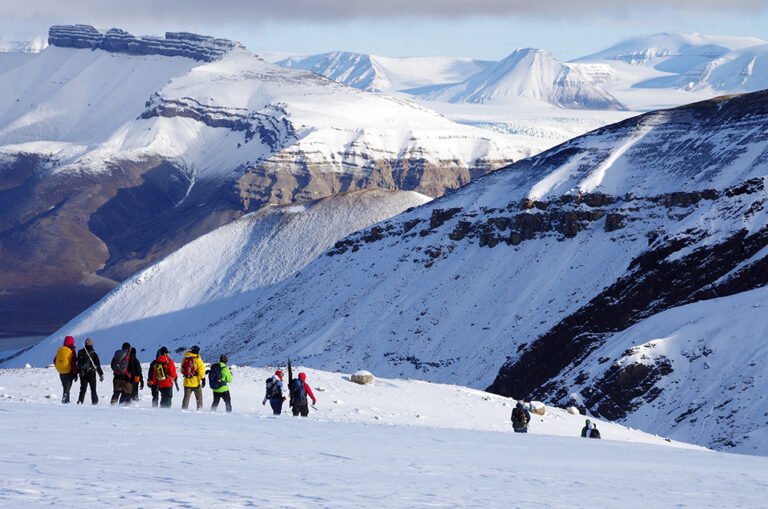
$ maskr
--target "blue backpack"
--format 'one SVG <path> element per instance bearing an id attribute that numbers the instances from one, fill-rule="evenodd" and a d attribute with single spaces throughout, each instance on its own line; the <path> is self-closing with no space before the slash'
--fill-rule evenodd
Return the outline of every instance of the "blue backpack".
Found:
<path id="1" fill-rule="evenodd" d="M 222 368 L 220 363 L 216 363 L 211 365 L 209 372 L 209 387 L 213 390 L 222 388 L 225 384 L 222 380 Z"/>
<path id="2" fill-rule="evenodd" d="M 307 404 L 307 398 L 304 383 L 298 378 L 291 380 L 289 388 L 290 396 L 290 406 L 302 406 Z"/>

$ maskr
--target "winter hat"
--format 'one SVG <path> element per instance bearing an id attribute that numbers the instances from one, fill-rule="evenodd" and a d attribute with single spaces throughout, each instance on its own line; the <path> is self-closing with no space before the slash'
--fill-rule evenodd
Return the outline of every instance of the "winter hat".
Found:
<path id="1" fill-rule="evenodd" d="M 124 342 L 122 346 L 122 349 L 130 352 L 131 346 L 129 342 Z"/>
<path id="2" fill-rule="evenodd" d="M 306 378 L 306 374 L 304 372 L 300 372 L 302 373 L 299 373 L 298 378 L 303 382 L 305 382 Z"/>
<path id="3" fill-rule="evenodd" d="M 76 345 L 75 344 L 75 340 L 73 336 L 66 336 L 63 345 L 69 347 Z"/>
<path id="4" fill-rule="evenodd" d="M 521 408 L 521 410 L 524 406 L 523 401 L 518 401 L 516 405 L 517 408 Z"/>
<path id="5" fill-rule="evenodd" d="M 591 423 L 591 420 L 590 419 L 586 419 L 585 423 L 588 427 Z"/>
<path id="6" fill-rule="evenodd" d="M 219 362 L 226 364 L 228 362 L 228 358 L 226 354 L 221 354 Z"/>
<path id="7" fill-rule="evenodd" d="M 200 348 L 198 345 L 194 345 L 196 346 L 191 347 L 190 352 L 194 354 L 199 354 L 200 350 Z"/>
<path id="8" fill-rule="evenodd" d="M 275 373 L 275 374 L 282 382 L 283 378 L 283 373 L 279 368 Z"/>
<path id="9" fill-rule="evenodd" d="M 167 355 L 169 354 L 169 350 L 166 348 L 168 347 L 162 346 L 158 352 L 159 355 L 157 356 L 163 355 Z"/>
<path id="10" fill-rule="evenodd" d="M 89 337 L 85 339 L 85 346 L 93 346 L 93 339 Z"/>

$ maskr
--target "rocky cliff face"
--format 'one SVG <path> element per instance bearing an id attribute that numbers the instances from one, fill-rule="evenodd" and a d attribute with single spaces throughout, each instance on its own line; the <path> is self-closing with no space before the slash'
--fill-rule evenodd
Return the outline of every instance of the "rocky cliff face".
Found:
<path id="1" fill-rule="evenodd" d="M 221 59 L 226 53 L 236 48 L 244 48 L 239 43 L 224 39 L 184 32 L 166 32 L 165 37 L 137 37 L 121 29 L 112 28 L 104 33 L 89 25 L 55 25 L 50 27 L 48 41 L 50 45 L 65 48 L 98 49 L 116 53 L 122 53 L 136 55 L 160 55 L 172 57 L 184 57 L 206 62 L 210 62 Z"/>

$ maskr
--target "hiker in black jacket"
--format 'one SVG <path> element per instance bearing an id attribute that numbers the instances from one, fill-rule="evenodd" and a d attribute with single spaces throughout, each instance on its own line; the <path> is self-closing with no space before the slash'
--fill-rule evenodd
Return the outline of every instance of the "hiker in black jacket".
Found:
<path id="1" fill-rule="evenodd" d="M 131 344 L 125 341 L 120 349 L 115 352 L 111 362 L 111 367 L 113 371 L 113 393 L 110 404 L 114 405 L 118 403 L 122 404 L 126 404 L 130 402 L 133 390 L 132 381 L 133 376 L 130 370 L 131 366 L 130 357 Z"/>
<path id="2" fill-rule="evenodd" d="M 79 350 L 77 358 L 77 363 L 81 385 L 77 404 L 83 404 L 87 389 L 90 385 L 91 399 L 93 405 L 98 404 L 98 395 L 96 389 L 96 375 L 98 374 L 100 381 L 103 382 L 104 376 L 98 354 L 94 351 L 92 338 L 85 339 L 85 347 Z"/>
<path id="3" fill-rule="evenodd" d="M 131 361 L 130 359 L 131 366 L 130 370 L 132 375 L 132 392 L 130 400 L 133 401 L 138 401 L 139 397 L 139 390 L 144 388 L 144 381 L 141 364 L 137 357 L 137 352 L 134 346 L 131 350 Z"/>

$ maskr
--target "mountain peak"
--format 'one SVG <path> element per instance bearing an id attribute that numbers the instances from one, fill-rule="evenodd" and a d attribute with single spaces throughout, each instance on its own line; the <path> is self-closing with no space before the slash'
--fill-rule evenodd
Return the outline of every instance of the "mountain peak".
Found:
<path id="1" fill-rule="evenodd" d="M 560 107 L 583 109 L 600 109 L 619 110 L 624 108 L 621 103 L 579 71 L 561 62 L 546 50 L 534 48 L 523 48 L 515 50 L 495 65 L 472 76 L 463 82 L 428 95 L 429 99 L 457 103 L 462 102 L 475 103 L 506 102 L 524 99 L 548 103 Z"/>

